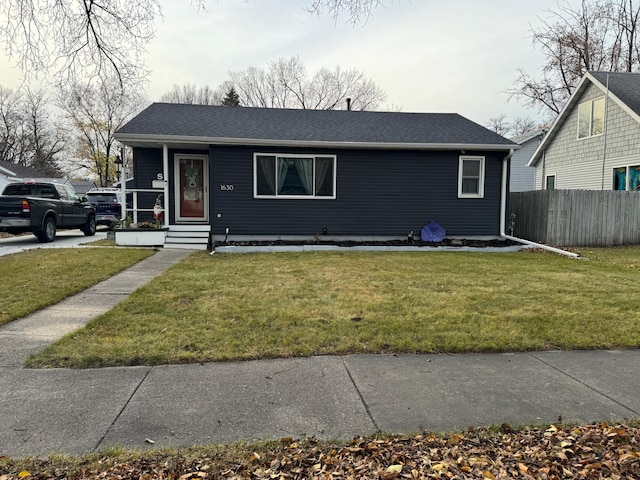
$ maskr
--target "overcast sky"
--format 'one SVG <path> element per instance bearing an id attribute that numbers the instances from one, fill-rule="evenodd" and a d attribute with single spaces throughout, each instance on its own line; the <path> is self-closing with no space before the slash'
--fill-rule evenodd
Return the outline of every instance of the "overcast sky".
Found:
<path id="1" fill-rule="evenodd" d="M 387 106 L 407 112 L 457 112 L 481 124 L 503 113 L 510 119 L 527 115 L 537 121 L 544 118 L 535 110 L 527 110 L 515 100 L 509 101 L 505 91 L 512 86 L 519 66 L 538 77 L 544 58 L 531 44 L 530 28 L 540 24 L 538 17 L 548 17 L 547 9 L 557 9 L 556 0 L 384 0 L 385 6 L 376 9 L 365 25 L 353 27 L 346 18 L 314 17 L 305 10 L 309 0 L 209 0 L 208 11 L 198 12 L 190 0 L 162 0 L 164 19 L 158 21 L 156 37 L 148 47 L 147 64 L 152 73 L 147 90 L 148 100 L 155 101 L 175 84 L 193 83 L 215 87 L 227 78 L 229 71 L 244 70 L 250 66 L 267 67 L 267 62 L 298 55 L 310 72 L 323 67 L 358 68 L 387 93 Z M 2 56 L 0 66 L 3 73 L 0 84 L 16 87 L 20 77 Z"/>

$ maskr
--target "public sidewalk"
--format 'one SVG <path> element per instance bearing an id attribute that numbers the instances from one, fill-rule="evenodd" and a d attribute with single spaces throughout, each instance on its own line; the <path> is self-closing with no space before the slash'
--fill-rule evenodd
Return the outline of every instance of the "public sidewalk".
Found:
<path id="1" fill-rule="evenodd" d="M 124 367 L 84 370 L 55 369 L 35 370 L 21 368 L 24 359 L 65 333 L 79 327 L 110 308 L 190 252 L 175 250 L 162 250 L 128 270 L 54 306 L 0 328 L 0 455 L 17 457 L 55 453 L 82 454 L 116 446 L 139 449 L 251 440 L 310 437 L 325 439 L 343 439 L 376 432 L 410 433 L 422 430 L 447 431 L 485 425 L 507 423 L 514 425 L 537 423 L 610 421 L 640 417 L 640 350 L 618 351 L 539 352 L 511 354 L 401 355 L 357 355 L 150 367 Z"/>

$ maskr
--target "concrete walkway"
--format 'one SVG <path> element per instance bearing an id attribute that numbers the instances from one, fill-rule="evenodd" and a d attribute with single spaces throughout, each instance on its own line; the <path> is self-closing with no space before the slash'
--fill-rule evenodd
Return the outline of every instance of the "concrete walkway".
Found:
<path id="1" fill-rule="evenodd" d="M 0 328 L 0 454 L 16 457 L 55 453 L 80 454 L 117 446 L 139 449 L 289 437 L 346 438 L 378 431 L 409 433 L 424 430 L 446 431 L 484 425 L 508 423 L 514 425 L 546 422 L 587 422 L 640 417 L 640 351 L 543 352 L 511 354 L 419 355 L 358 355 L 190 365 L 72 370 L 65 369 L 31 370 L 20 367 L 25 358 L 65 333 L 75 329 L 114 306 L 127 295 L 190 253 L 177 250 L 164 250 L 112 278 L 58 304 Z"/>

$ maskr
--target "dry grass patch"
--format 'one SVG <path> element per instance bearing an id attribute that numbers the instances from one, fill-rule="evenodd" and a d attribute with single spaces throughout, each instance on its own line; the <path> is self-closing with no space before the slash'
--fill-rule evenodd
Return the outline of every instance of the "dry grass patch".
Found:
<path id="1" fill-rule="evenodd" d="M 0 257 L 0 292 L 0 325 L 11 321 L 58 302 L 68 296 L 79 292 L 127 268 L 152 254 L 154 251 L 137 249 L 94 249 L 90 248 L 74 249 L 63 249 L 54 248 L 31 250 Z"/>
<path id="2" fill-rule="evenodd" d="M 580 261 L 554 255 L 537 253 L 365 252 L 339 252 L 223 255 L 193 254 L 84 329 L 67 337 L 30 360 L 29 366 L 97 367 L 116 365 L 159 364 L 334 354 L 385 352 L 495 352 L 552 349 L 632 348 L 640 345 L 638 322 L 640 298 L 632 293 L 637 290 L 638 271 L 631 259 L 637 258 L 640 248 L 616 251 L 590 250 L 594 260 Z"/>

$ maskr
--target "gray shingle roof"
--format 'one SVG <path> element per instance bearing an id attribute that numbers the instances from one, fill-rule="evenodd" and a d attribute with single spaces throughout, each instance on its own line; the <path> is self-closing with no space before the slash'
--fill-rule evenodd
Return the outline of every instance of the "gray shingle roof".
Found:
<path id="1" fill-rule="evenodd" d="M 1 161 L 0 162 L 0 167 L 15 173 L 16 177 L 23 178 L 42 178 L 47 176 L 43 174 L 33 169 L 33 168 L 17 164 Z"/>
<path id="2" fill-rule="evenodd" d="M 127 143 L 153 138 L 172 137 L 197 138 L 214 144 L 218 140 L 261 140 L 308 143 L 387 145 L 407 144 L 470 145 L 504 146 L 505 150 L 514 146 L 513 142 L 457 114 L 439 113 L 415 113 L 326 110 L 272 109 L 243 107 L 228 107 L 154 103 L 139 114 L 117 132 L 116 137 Z"/>
<path id="3" fill-rule="evenodd" d="M 607 87 L 607 76 L 608 78 L 608 85 L 609 91 L 617 97 L 638 115 L 640 115 L 640 73 L 616 72 L 590 72 L 592 76 L 598 80 L 603 86 Z"/>
<path id="4" fill-rule="evenodd" d="M 526 142 L 537 137 L 544 135 L 546 131 L 543 129 L 538 129 L 513 137 L 511 137 L 510 140 L 517 144 L 521 145 Z"/>

